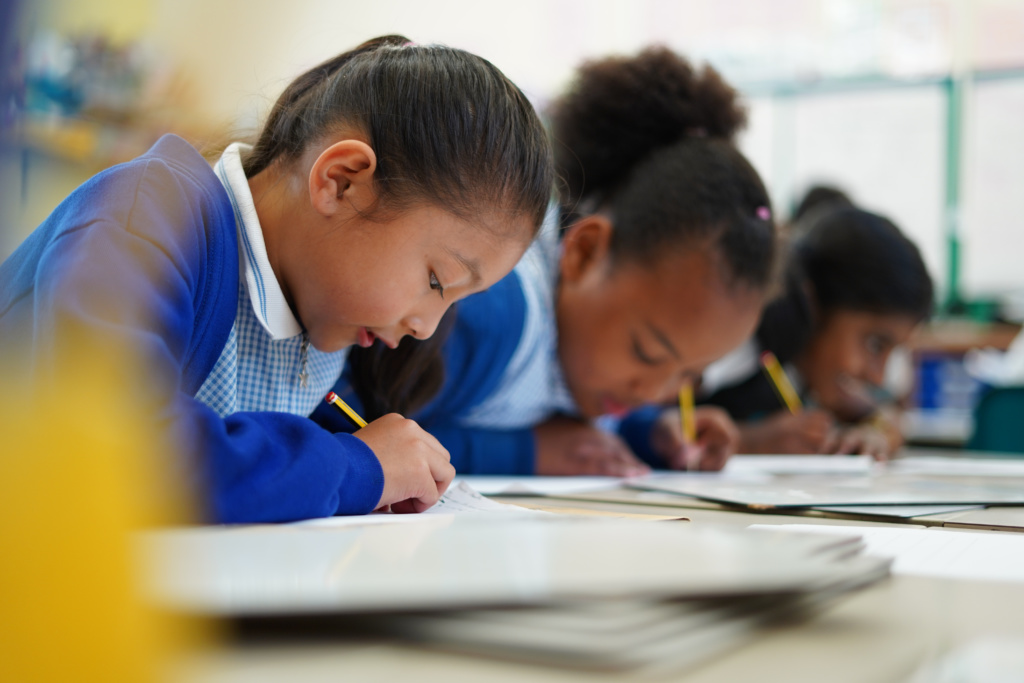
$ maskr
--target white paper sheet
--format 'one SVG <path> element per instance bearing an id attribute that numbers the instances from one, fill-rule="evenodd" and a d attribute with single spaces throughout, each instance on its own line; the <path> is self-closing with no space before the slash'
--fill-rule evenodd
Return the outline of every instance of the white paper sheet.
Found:
<path id="1" fill-rule="evenodd" d="M 483 495 L 510 495 L 543 496 L 617 489 L 621 486 L 622 478 L 605 476 L 509 476 L 461 475 L 456 478 L 456 483 L 465 482 Z"/>
<path id="2" fill-rule="evenodd" d="M 893 557 L 892 573 L 958 579 L 988 581 L 1002 581 L 1024 583 L 1024 535 L 994 532 L 989 533 L 931 528 L 907 528 L 813 525 L 788 524 L 784 525 L 759 525 L 750 528 L 779 530 L 818 534 L 828 533 L 860 536 L 866 544 L 866 553 L 874 557 Z"/>
<path id="3" fill-rule="evenodd" d="M 981 509 L 985 509 L 983 505 L 910 505 L 906 506 L 819 506 L 812 509 L 833 512 L 855 514 L 865 514 L 903 518 L 911 518 Z"/>
<path id="4" fill-rule="evenodd" d="M 437 503 L 423 514 L 427 515 L 450 514 L 477 512 L 508 514 L 547 514 L 517 506 L 501 503 L 488 499 L 466 482 L 456 480 Z"/>
<path id="5" fill-rule="evenodd" d="M 873 465 L 871 456 L 825 455 L 734 455 L 727 463 L 723 471 L 726 475 L 769 474 L 869 474 Z"/>
<path id="6" fill-rule="evenodd" d="M 721 503 L 748 506 L 755 509 L 768 509 L 778 507 L 798 507 L 941 505 L 990 505 L 1001 504 L 1024 506 L 1024 487 L 1004 479 L 988 478 L 981 480 L 966 477 L 962 479 L 899 474 L 865 475 L 765 475 L 765 481 L 739 477 L 701 478 L 673 472 L 659 472 L 626 480 L 627 486 L 644 490 L 664 491 Z"/>
<path id="7" fill-rule="evenodd" d="M 938 476 L 1014 477 L 1024 477 L 1024 459 L 995 458 L 917 457 L 909 457 L 892 461 L 888 466 L 888 470 L 893 473 Z"/>
<path id="8" fill-rule="evenodd" d="M 465 513 L 488 513 L 533 515 L 546 513 L 517 506 L 505 504 L 490 500 L 476 491 L 464 481 L 455 481 L 436 504 L 425 512 L 418 514 L 373 513 L 366 515 L 340 516 L 309 520 L 294 523 L 289 526 L 302 527 L 330 527 L 359 526 L 375 524 L 421 523 L 443 515 L 448 516 Z"/>
<path id="9" fill-rule="evenodd" d="M 927 661 L 907 683 L 1024 683 L 1024 639 L 1017 635 L 1005 634 L 980 637 L 952 650 L 936 661 Z"/>

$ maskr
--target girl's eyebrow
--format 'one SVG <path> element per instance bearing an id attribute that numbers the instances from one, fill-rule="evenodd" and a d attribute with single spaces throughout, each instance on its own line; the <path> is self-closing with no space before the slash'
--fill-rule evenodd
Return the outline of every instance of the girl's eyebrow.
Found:
<path id="1" fill-rule="evenodd" d="M 681 355 L 674 346 L 669 338 L 652 323 L 649 321 L 645 321 L 646 325 L 650 331 L 655 337 L 669 352 L 675 359 L 681 361 L 682 359 Z"/>
<path id="2" fill-rule="evenodd" d="M 480 273 L 479 261 L 473 259 L 469 259 L 453 249 L 446 248 L 445 250 L 449 255 L 460 263 L 470 273 L 471 279 L 469 286 L 473 287 L 479 284 L 482 280 Z"/>

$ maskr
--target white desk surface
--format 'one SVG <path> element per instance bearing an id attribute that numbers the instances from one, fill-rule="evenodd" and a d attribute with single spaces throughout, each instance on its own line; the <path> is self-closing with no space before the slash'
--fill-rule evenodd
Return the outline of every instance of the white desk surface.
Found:
<path id="1" fill-rule="evenodd" d="M 789 683 L 904 683 L 919 667 L 935 661 L 952 649 L 984 636 L 1008 636 L 1024 640 L 1024 583 L 1006 584 L 896 576 L 846 597 L 812 618 L 766 629 L 763 636 L 700 667 L 665 679 L 695 683 L 722 683 L 740 681 L 785 681 Z M 427 650 L 386 642 L 299 644 L 236 646 L 184 662 L 172 678 L 177 683 L 258 683 L 273 681 L 305 682 L 414 680 L 418 683 L 463 683 L 527 681 L 571 682 L 600 680 L 613 682 L 637 680 L 633 676 L 558 669 Z M 808 523 L 867 525 L 864 521 L 822 520 L 694 508 L 684 511 L 694 524 L 710 523 L 731 525 Z M 678 515 L 681 509 L 621 503 L 509 498 L 505 502 L 530 506 L 554 506 L 628 513 Z"/>

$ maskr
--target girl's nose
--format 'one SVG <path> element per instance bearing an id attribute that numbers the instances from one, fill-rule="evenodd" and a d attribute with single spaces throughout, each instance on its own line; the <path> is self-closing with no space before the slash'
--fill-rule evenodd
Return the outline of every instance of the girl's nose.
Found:
<path id="1" fill-rule="evenodd" d="M 403 322 L 410 335 L 417 339 L 423 340 L 428 338 L 434 334 L 447 307 L 436 314 L 424 315 L 415 315 L 407 317 Z"/>

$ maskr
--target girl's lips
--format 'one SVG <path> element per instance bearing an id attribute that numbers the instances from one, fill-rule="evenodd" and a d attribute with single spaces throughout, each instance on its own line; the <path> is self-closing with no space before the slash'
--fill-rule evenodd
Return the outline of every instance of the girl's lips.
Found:
<path id="1" fill-rule="evenodd" d="M 619 418 L 629 412 L 630 406 L 619 402 L 609 397 L 602 397 L 601 402 L 602 412 Z"/>
<path id="2" fill-rule="evenodd" d="M 360 327 L 357 338 L 357 343 L 362 347 L 367 348 L 371 346 L 376 338 L 374 334 L 364 327 Z"/>

